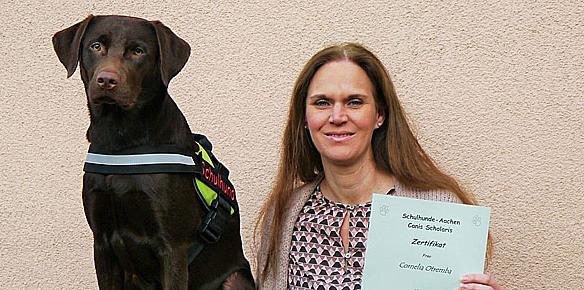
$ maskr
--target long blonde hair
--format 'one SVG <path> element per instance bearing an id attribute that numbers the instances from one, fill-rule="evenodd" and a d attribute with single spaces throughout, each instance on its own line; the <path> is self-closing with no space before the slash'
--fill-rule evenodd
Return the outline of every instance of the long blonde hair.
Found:
<path id="1" fill-rule="evenodd" d="M 281 240 L 283 215 L 286 211 L 293 192 L 301 185 L 315 180 L 323 170 L 320 154 L 316 149 L 308 133 L 304 128 L 305 121 L 307 92 L 310 82 L 320 67 L 332 61 L 347 60 L 359 65 L 367 74 L 374 88 L 373 94 L 378 112 L 385 117 L 383 124 L 373 133 L 372 144 L 376 166 L 394 176 L 399 182 L 408 187 L 424 190 L 440 189 L 449 191 L 457 195 L 464 204 L 476 204 L 474 197 L 462 189 L 455 179 L 441 171 L 420 145 L 409 126 L 407 118 L 397 96 L 392 82 L 384 66 L 374 54 L 359 44 L 345 43 L 326 48 L 318 52 L 307 62 L 296 81 L 291 98 L 288 117 L 281 145 L 282 149 L 276 178 L 271 193 L 261 209 L 254 236 L 258 234 L 257 229 L 263 227 L 264 223 L 270 223 L 271 231 L 261 235 L 268 235 L 268 244 L 261 247 L 265 250 L 266 264 L 257 266 L 260 280 L 263 281 L 274 264 L 277 247 Z M 267 220 L 270 211 L 274 213 L 272 220 Z"/>

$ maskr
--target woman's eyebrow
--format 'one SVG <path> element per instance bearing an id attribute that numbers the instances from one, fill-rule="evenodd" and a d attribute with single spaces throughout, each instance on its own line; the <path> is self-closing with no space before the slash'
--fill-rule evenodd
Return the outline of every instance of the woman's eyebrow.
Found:
<path id="1" fill-rule="evenodd" d="M 356 93 L 358 94 L 352 94 L 347 97 L 348 98 L 363 98 L 368 97 L 368 95 L 362 94 Z"/>
<path id="2" fill-rule="evenodd" d="M 346 95 L 346 99 L 357 98 L 365 98 L 369 96 L 369 95 L 366 94 L 356 93 L 355 94 L 351 94 L 347 96 Z M 307 99 L 315 99 L 324 98 L 328 98 L 325 94 L 319 93 L 315 94 L 314 94 L 307 97 Z"/>
<path id="3" fill-rule="evenodd" d="M 308 97 L 308 99 L 326 98 L 326 96 L 327 95 L 323 94 L 317 93 L 319 94 L 315 94 Z"/>

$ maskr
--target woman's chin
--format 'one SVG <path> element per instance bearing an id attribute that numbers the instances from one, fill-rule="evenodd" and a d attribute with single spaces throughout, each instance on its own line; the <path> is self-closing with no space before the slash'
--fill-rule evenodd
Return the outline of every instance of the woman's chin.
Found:
<path id="1" fill-rule="evenodd" d="M 339 153 L 327 155 L 328 156 L 321 155 L 323 162 L 336 165 L 339 166 L 349 166 L 358 163 L 359 158 L 356 156 L 352 154 L 348 153 L 343 153 L 339 152 Z"/>

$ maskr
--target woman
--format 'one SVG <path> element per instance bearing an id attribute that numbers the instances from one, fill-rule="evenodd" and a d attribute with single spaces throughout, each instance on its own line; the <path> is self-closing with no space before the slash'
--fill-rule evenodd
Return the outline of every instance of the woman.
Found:
<path id="1" fill-rule="evenodd" d="M 432 200 L 476 204 L 472 196 L 462 190 L 454 179 L 440 171 L 429 156 L 425 153 L 412 133 L 391 81 L 382 63 L 369 51 L 358 44 L 349 43 L 329 47 L 319 52 L 308 61 L 295 84 L 283 140 L 281 158 L 276 181 L 271 194 L 262 209 L 257 229 L 261 229 L 261 243 L 258 255 L 257 274 L 259 289 L 360 289 L 372 192 L 384 192 L 395 195 Z M 488 274 L 472 274 L 461 278 L 461 289 L 502 289 Z"/>

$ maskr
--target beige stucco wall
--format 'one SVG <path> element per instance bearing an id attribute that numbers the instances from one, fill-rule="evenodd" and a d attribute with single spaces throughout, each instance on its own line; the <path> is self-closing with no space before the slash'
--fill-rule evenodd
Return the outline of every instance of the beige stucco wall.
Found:
<path id="1" fill-rule="evenodd" d="M 222 161 L 230 167 L 241 205 L 246 252 L 251 254 L 253 226 L 258 208 L 269 188 L 276 166 L 280 140 L 291 87 L 302 65 L 315 52 L 328 44 L 344 41 L 359 41 L 374 50 L 391 72 L 399 94 L 416 127 L 422 145 L 450 173 L 476 194 L 481 203 L 493 208 L 492 231 L 496 243 L 492 270 L 507 289 L 584 289 L 582 258 L 584 254 L 584 125 L 584 4 L 580 1 L 429 1 L 425 4 L 403 1 L 200 1 L 144 2 L 140 1 L 21 1 L 1 0 L 0 15 L 0 289 L 97 289 L 92 259 L 92 242 L 81 204 L 82 164 L 87 147 L 84 135 L 89 121 L 79 74 L 68 79 L 51 46 L 51 35 L 91 14 L 124 14 L 163 21 L 192 46 L 192 56 L 182 73 L 171 84 L 170 92 L 195 130 L 210 136 Z M 204 112 L 212 108 L 217 112 L 215 118 L 206 118 Z"/>

